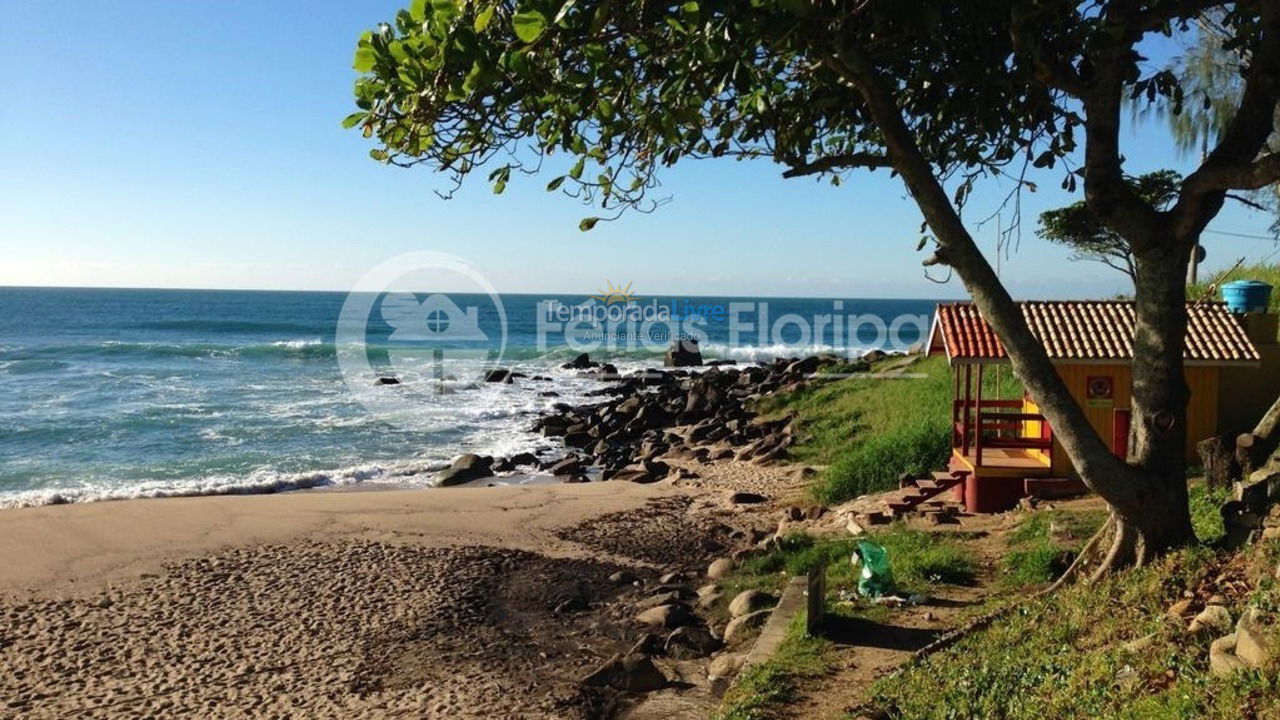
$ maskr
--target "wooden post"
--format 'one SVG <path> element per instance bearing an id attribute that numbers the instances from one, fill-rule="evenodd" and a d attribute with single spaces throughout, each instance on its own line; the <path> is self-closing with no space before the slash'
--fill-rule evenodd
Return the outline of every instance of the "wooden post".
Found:
<path id="1" fill-rule="evenodd" d="M 971 392 L 971 373 L 972 367 L 969 363 L 964 365 L 964 387 L 965 385 L 962 413 L 962 455 L 968 456 L 970 432 L 970 414 Z"/>
<path id="2" fill-rule="evenodd" d="M 826 563 L 820 561 L 809 570 L 807 580 L 807 604 L 806 633 L 810 636 L 817 635 L 823 624 L 825 613 L 825 585 Z"/>
<path id="3" fill-rule="evenodd" d="M 957 426 L 960 420 L 960 371 L 956 367 L 953 371 L 953 400 L 952 404 L 951 443 L 953 449 L 960 445 L 960 441 L 959 432 Z"/>
<path id="4" fill-rule="evenodd" d="M 982 467 L 983 439 L 982 401 L 983 389 L 983 379 L 985 366 L 979 364 L 978 368 L 976 386 L 976 423 L 974 443 L 975 449 L 975 467 Z"/>

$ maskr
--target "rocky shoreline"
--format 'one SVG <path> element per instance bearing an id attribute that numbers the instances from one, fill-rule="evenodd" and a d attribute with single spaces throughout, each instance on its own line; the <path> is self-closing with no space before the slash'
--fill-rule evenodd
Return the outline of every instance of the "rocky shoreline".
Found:
<path id="1" fill-rule="evenodd" d="M 667 353 L 667 368 L 642 370 L 623 376 L 612 365 L 596 363 L 584 353 L 562 367 L 603 382 L 603 387 L 590 393 L 605 399 L 584 405 L 555 404 L 551 412 L 538 418 L 529 430 L 562 443 L 565 451 L 546 458 L 530 453 L 498 458 L 464 453 L 436 477 L 438 487 L 454 486 L 521 469 L 549 474 L 566 483 L 615 480 L 645 483 L 696 477 L 696 472 L 673 461 L 711 462 L 730 459 L 764 465 L 785 459 L 796 433 L 790 418 L 765 419 L 752 409 L 753 402 L 774 392 L 793 392 L 824 378 L 869 371 L 872 362 L 889 356 L 879 350 L 853 361 L 831 354 L 779 359 L 739 367 L 732 361 L 714 360 L 703 364 L 699 353 L 682 352 L 679 344 Z M 516 375 L 507 370 L 494 370 L 485 379 L 492 382 L 509 382 Z"/>

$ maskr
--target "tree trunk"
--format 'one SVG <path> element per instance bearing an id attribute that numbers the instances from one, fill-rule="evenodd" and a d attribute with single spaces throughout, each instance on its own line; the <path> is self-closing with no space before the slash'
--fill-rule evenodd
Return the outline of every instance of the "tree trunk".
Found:
<path id="1" fill-rule="evenodd" d="M 1143 253 L 1135 253 L 1137 291 L 1133 373 L 1133 413 L 1135 433 L 1128 464 L 1113 455 L 1061 378 L 1040 341 L 1033 334 L 1019 308 L 976 245 L 903 120 L 892 93 L 868 54 L 854 47 L 828 60 L 861 93 L 872 119 L 883 134 L 886 150 L 937 238 L 940 247 L 932 262 L 945 263 L 956 271 L 986 322 L 995 330 L 1005 348 L 1014 371 L 1054 429 L 1054 434 L 1084 482 L 1111 506 L 1115 528 L 1113 544 L 1098 573 L 1133 562 L 1141 564 L 1162 551 L 1194 540 L 1189 515 L 1185 471 L 1187 385 L 1181 370 L 1186 320 L 1184 280 L 1191 247 L 1167 237 L 1167 242 L 1143 244 Z M 1146 214 L 1123 226 L 1123 231 L 1150 232 L 1159 222 L 1157 214 L 1145 204 Z M 1111 111 L 1118 129 L 1119 85 Z M 1133 193 L 1120 181 L 1119 193 Z M 1093 128 L 1096 114 L 1091 111 L 1089 128 Z M 1094 185 L 1086 175 L 1086 192 Z"/>
<path id="2" fill-rule="evenodd" d="M 1229 487 L 1234 479 L 1239 475 L 1240 466 L 1235 457 L 1234 442 L 1220 435 L 1216 435 L 1196 443 L 1196 447 L 1205 475 L 1207 486 L 1212 489 L 1219 489 Z"/>
<path id="3" fill-rule="evenodd" d="M 1184 341 L 1187 323 L 1185 281 L 1188 257 L 1183 244 L 1172 239 L 1157 244 L 1137 257 L 1138 273 L 1136 285 L 1131 397 L 1132 439 L 1128 461 L 1137 474 L 1138 488 L 1131 502 L 1117 509 L 1121 521 L 1134 527 L 1138 562 L 1167 549 L 1194 541 L 1189 511 L 1186 474 L 1187 434 L 1187 406 L 1190 394 L 1184 375 Z"/>

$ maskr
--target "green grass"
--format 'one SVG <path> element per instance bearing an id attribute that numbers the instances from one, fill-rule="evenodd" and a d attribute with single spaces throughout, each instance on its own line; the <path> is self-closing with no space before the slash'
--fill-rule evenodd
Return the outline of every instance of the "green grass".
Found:
<path id="1" fill-rule="evenodd" d="M 902 473 L 923 474 L 943 468 L 949 459 L 952 376 L 943 357 L 925 358 L 906 369 L 908 373 L 924 377 L 898 378 L 851 378 L 816 384 L 794 393 L 764 399 L 758 409 L 766 415 L 796 414 L 799 442 L 790 451 L 798 462 L 828 466 L 812 488 L 816 499 L 828 505 L 895 487 Z M 1009 368 L 987 368 L 986 388 L 997 388 L 1000 397 L 1021 396 Z"/>
<path id="2" fill-rule="evenodd" d="M 1106 510 L 1050 510 L 1037 512 L 1027 516 L 1009 536 L 1009 550 L 1001 561 L 1000 583 L 1007 587 L 1017 588 L 1051 582 L 1069 567 L 1083 545 L 1107 519 Z"/>
<path id="3" fill-rule="evenodd" d="M 1231 498 L 1231 491 L 1227 489 L 1209 490 L 1202 481 L 1189 487 L 1189 504 L 1193 527 L 1199 540 L 1207 544 L 1217 543 L 1225 534 L 1221 513 L 1221 506 Z"/>
<path id="4" fill-rule="evenodd" d="M 817 537 L 794 533 L 783 538 L 768 552 L 744 561 L 731 576 L 719 582 L 724 593 L 722 605 L 743 589 L 781 590 L 788 577 L 804 574 L 817 563 L 827 564 L 828 615 L 883 621 L 890 610 L 861 600 L 846 602 L 856 589 L 857 571 L 849 561 L 858 539 L 847 537 Z M 717 717 L 721 720 L 767 720 L 776 716 L 806 682 L 833 671 L 831 642 L 803 635 L 804 617 L 802 613 L 790 628 L 789 635 L 773 658 L 741 674 L 726 694 Z M 972 584 L 977 574 L 970 553 L 965 550 L 961 533 L 929 533 L 894 525 L 864 538 L 883 545 L 888 551 L 893 573 L 903 592 L 923 592 L 939 583 Z"/>
<path id="5" fill-rule="evenodd" d="M 945 533 L 928 533 L 895 524 L 882 531 L 855 538 L 846 536 L 817 538 L 799 533 L 783 537 L 770 551 L 744 561 L 737 572 L 738 580 L 766 577 L 779 578 L 804 574 L 817 563 L 826 563 L 828 570 L 827 581 L 829 589 L 853 589 L 858 575 L 850 561 L 859 540 L 865 539 L 885 546 L 896 581 L 919 590 L 936 583 L 968 585 L 975 581 L 976 571 L 970 554 L 958 540 Z"/>
<path id="6" fill-rule="evenodd" d="M 824 639 L 805 636 L 805 613 L 799 613 L 788 630 L 788 635 L 772 658 L 743 672 L 726 693 L 719 712 L 714 716 L 717 720 L 767 720 L 776 716 L 783 707 L 795 698 L 797 690 L 805 681 L 828 674 L 834 669 L 831 660 L 831 642 Z"/>
<path id="7" fill-rule="evenodd" d="M 986 717 L 1013 720 L 1043 720 L 1047 718 L 1114 718 L 1143 719 L 1196 717 L 1211 720 L 1280 716 L 1280 681 L 1273 669 L 1219 679 L 1209 676 L 1207 663 L 1209 637 L 1192 637 L 1164 618 L 1164 612 L 1184 591 L 1217 574 L 1222 558 L 1203 546 L 1173 553 L 1152 566 L 1123 573 L 1095 585 L 1077 584 L 1027 604 L 923 663 L 877 683 L 872 692 L 878 704 L 897 720 L 924 720 Z M 1266 608 L 1280 604 L 1274 581 L 1262 581 L 1253 601 Z M 1125 649 L 1125 642 L 1151 635 L 1151 645 L 1138 652 Z M 1266 570 L 1274 568 L 1274 548 Z M 1243 604 L 1231 608 L 1237 616 Z"/>

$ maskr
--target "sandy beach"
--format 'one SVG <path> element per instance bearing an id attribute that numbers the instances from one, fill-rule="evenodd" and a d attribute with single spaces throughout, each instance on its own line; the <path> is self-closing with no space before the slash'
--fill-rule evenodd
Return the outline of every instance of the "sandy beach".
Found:
<path id="1" fill-rule="evenodd" d="M 272 495 L 138 500 L 0 511 L 0 613 L 5 619 L 0 637 L 0 717 L 600 717 L 611 697 L 579 682 L 600 662 L 635 641 L 628 605 L 619 599 L 634 588 L 608 580 L 619 569 L 647 579 L 671 571 L 693 571 L 733 542 L 747 516 L 725 509 L 714 481 L 700 480 L 701 487 L 621 482 L 373 492 L 303 492 Z"/>

